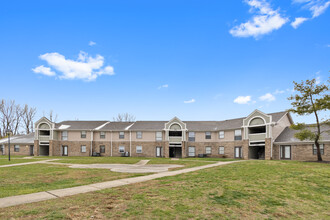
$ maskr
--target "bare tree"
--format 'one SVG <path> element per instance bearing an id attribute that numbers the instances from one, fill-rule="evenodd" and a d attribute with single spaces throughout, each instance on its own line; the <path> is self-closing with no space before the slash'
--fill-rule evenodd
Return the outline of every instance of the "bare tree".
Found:
<path id="1" fill-rule="evenodd" d="M 113 117 L 113 120 L 119 122 L 134 122 L 136 118 L 134 115 L 128 113 L 124 113 L 120 114 L 120 113 L 116 116 L 118 117 Z"/>
<path id="2" fill-rule="evenodd" d="M 23 111 L 23 115 L 22 119 L 26 134 L 28 134 L 34 131 L 33 121 L 36 114 L 36 108 L 29 107 L 27 104 L 24 107 Z"/>
<path id="3" fill-rule="evenodd" d="M 1 101 L 0 110 L 0 115 L 2 130 L 2 136 L 6 136 L 6 131 L 9 130 L 13 130 L 14 125 L 15 121 L 15 101 L 12 100 L 8 101 L 3 100 Z"/>
<path id="4" fill-rule="evenodd" d="M 12 130 L 14 135 L 15 135 L 19 134 L 19 128 L 20 128 L 23 115 L 23 109 L 19 106 L 21 105 L 14 105 L 14 115 L 13 126 L 13 130 Z"/>
<path id="5" fill-rule="evenodd" d="M 57 122 L 58 118 L 58 116 L 56 113 L 54 116 L 53 110 L 50 110 L 48 117 L 44 115 L 46 114 L 44 113 L 43 112 L 43 116 L 48 118 L 49 120 L 53 122 Z"/>

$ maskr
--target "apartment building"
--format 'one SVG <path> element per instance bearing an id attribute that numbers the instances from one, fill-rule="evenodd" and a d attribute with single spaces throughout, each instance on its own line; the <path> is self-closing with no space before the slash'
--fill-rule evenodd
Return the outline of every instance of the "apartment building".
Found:
<path id="1" fill-rule="evenodd" d="M 222 121 L 182 121 L 176 117 L 168 121 L 147 121 L 125 122 L 97 121 L 65 121 L 58 123 L 54 123 L 43 117 L 35 123 L 34 141 L 31 135 L 29 144 L 24 142 L 24 146 L 30 146 L 28 151 L 24 151 L 25 154 L 43 155 L 56 156 L 90 156 L 94 155 L 107 156 L 157 157 L 196 157 L 200 156 L 229 158 L 258 159 L 313 160 L 317 157 L 314 143 L 307 141 L 300 141 L 294 138 L 295 131 L 288 127 L 293 123 L 290 113 L 286 112 L 280 112 L 268 114 L 256 110 L 246 117 Z M 327 133 L 322 140 L 321 151 L 325 160 L 330 160 L 329 148 L 330 138 Z M 5 148 L 5 142 L 1 139 L 0 146 Z M 24 152 L 13 152 L 19 154 Z"/>

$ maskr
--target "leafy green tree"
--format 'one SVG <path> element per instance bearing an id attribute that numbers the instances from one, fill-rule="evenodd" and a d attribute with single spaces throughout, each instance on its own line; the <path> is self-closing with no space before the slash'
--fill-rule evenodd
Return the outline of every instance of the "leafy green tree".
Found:
<path id="1" fill-rule="evenodd" d="M 288 110 L 299 115 L 306 115 L 315 114 L 316 125 L 307 125 L 303 123 L 294 124 L 290 127 L 296 130 L 301 130 L 295 134 L 295 137 L 301 141 L 306 140 L 310 140 L 314 142 L 317 150 L 317 157 L 318 161 L 322 161 L 322 159 L 319 142 L 321 138 L 321 133 L 330 131 L 322 130 L 321 132 L 321 128 L 325 128 L 321 125 L 325 124 L 329 125 L 329 119 L 325 119 L 323 120 L 319 118 L 319 111 L 326 111 L 330 109 L 330 97 L 328 92 L 329 88 L 327 84 L 316 84 L 316 79 L 307 80 L 300 83 L 294 82 L 294 90 L 300 93 L 293 95 L 287 99 L 292 100 L 291 104 L 292 108 Z M 317 129 L 310 129 L 314 127 Z M 327 81 L 330 82 L 330 80 Z"/>

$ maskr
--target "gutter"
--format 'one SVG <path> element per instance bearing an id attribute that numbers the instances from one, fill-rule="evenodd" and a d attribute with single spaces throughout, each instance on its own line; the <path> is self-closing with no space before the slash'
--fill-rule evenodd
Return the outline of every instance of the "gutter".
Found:
<path id="1" fill-rule="evenodd" d="M 93 135 L 93 130 L 94 129 L 90 130 L 91 134 L 91 139 L 90 152 L 90 156 L 92 156 L 92 152 L 93 154 L 92 149 Z"/>

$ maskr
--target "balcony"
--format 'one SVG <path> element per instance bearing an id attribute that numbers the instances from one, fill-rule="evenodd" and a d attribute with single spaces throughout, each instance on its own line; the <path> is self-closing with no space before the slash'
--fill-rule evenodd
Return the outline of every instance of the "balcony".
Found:
<path id="1" fill-rule="evenodd" d="M 266 133 L 257 133 L 255 134 L 249 134 L 249 140 L 250 142 L 265 141 L 266 135 Z"/>
<path id="2" fill-rule="evenodd" d="M 182 137 L 171 137 L 170 135 L 169 140 L 169 142 L 176 143 L 181 143 L 182 141 Z"/>
<path id="3" fill-rule="evenodd" d="M 40 143 L 44 144 L 49 143 L 50 137 L 50 136 L 39 135 L 39 143 Z"/>

